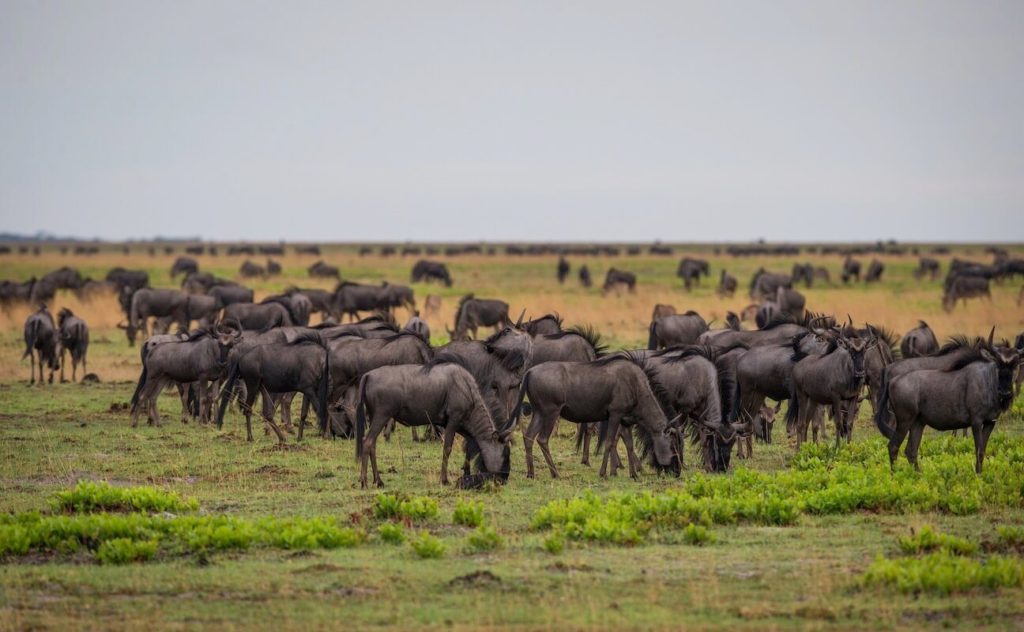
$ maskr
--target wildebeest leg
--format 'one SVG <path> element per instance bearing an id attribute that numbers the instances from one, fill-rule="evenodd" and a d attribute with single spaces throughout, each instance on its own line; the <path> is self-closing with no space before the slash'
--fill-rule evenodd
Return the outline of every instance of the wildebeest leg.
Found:
<path id="1" fill-rule="evenodd" d="M 135 407 L 131 414 L 131 427 L 137 427 L 138 423 L 138 417 L 141 411 L 149 409 L 149 419 L 153 420 L 154 396 L 154 392 L 159 394 L 161 386 L 158 379 L 147 381 L 141 390 Z"/>
<path id="2" fill-rule="evenodd" d="M 894 470 L 896 461 L 900 447 L 910 429 L 910 424 L 903 422 L 897 418 L 892 436 L 889 441 L 889 448 L 890 464 L 891 470 Z"/>
<path id="3" fill-rule="evenodd" d="M 65 374 L 65 350 L 62 345 L 60 356 L 60 383 L 66 383 Z"/>
<path id="4" fill-rule="evenodd" d="M 582 444 L 582 455 L 581 464 L 588 466 L 590 465 L 590 460 L 589 462 L 592 425 L 587 423 L 578 424 L 577 432 L 581 433 Z"/>
<path id="5" fill-rule="evenodd" d="M 367 481 L 367 467 L 368 461 L 372 468 L 374 484 L 378 487 L 384 487 L 383 482 L 381 478 L 376 460 L 375 450 L 378 436 L 390 419 L 390 414 L 367 410 L 366 412 L 370 415 L 370 423 L 363 441 L 360 459 L 360 487 L 365 489 Z"/>
<path id="6" fill-rule="evenodd" d="M 558 478 L 558 472 L 549 449 L 548 443 L 552 433 L 550 430 L 546 434 L 542 431 L 537 437 L 537 441 L 550 471 L 552 478 Z"/>
<path id="7" fill-rule="evenodd" d="M 275 422 L 273 418 L 274 414 L 275 402 L 274 398 L 269 396 L 268 392 L 264 391 L 262 399 L 264 421 L 267 426 L 274 431 L 280 444 L 286 443 L 285 436 Z"/>
<path id="8" fill-rule="evenodd" d="M 456 424 L 450 422 L 445 428 L 443 436 L 443 451 L 440 480 L 442 485 L 449 485 L 448 474 L 448 463 L 454 440 Z"/>
<path id="9" fill-rule="evenodd" d="M 29 356 L 30 354 L 30 385 L 33 385 L 35 382 L 36 368 L 36 354 L 35 350 L 31 350 Z M 42 379 L 40 376 L 40 381 Z"/>
<path id="10" fill-rule="evenodd" d="M 420 442 L 417 429 L 414 425 L 411 429 L 412 441 L 415 442 Z M 389 425 L 389 429 L 393 429 L 394 425 L 393 423 Z"/>
<path id="11" fill-rule="evenodd" d="M 924 429 L 924 423 L 917 419 L 915 419 L 910 429 L 905 453 L 909 462 L 914 466 L 915 470 L 920 471 L 918 460 L 918 452 Z"/>
<path id="12" fill-rule="evenodd" d="M 553 411 L 542 410 L 534 406 L 531 422 L 523 434 L 524 446 L 524 450 L 526 458 L 527 471 L 526 478 L 534 478 L 533 455 L 533 442 L 538 436 L 546 431 L 549 435 L 554 425 L 554 422 L 560 412 L 560 408 Z M 553 477 L 557 478 L 558 474 L 556 469 L 553 463 L 548 463 Z"/>
<path id="13" fill-rule="evenodd" d="M 611 454 L 615 449 L 617 442 L 618 431 L 620 426 L 620 416 L 616 413 L 611 413 L 608 420 L 605 437 L 605 452 L 603 456 L 602 464 L 598 475 L 603 478 L 607 477 L 608 464 L 611 459 Z M 612 463 L 611 470 L 611 474 L 615 476 L 616 465 Z"/>
<path id="14" fill-rule="evenodd" d="M 247 395 L 244 410 L 246 425 L 247 441 L 252 442 L 253 440 L 251 425 L 251 419 L 254 402 L 261 389 L 261 385 L 257 382 L 255 383 L 246 385 Z"/>
<path id="15" fill-rule="evenodd" d="M 181 403 L 181 408 L 180 419 L 182 424 L 188 424 L 189 400 L 188 394 L 189 392 L 189 385 L 187 384 L 177 383 L 176 385 Z"/>
<path id="16" fill-rule="evenodd" d="M 640 465 L 639 460 L 635 452 L 632 434 L 629 428 L 622 426 L 620 430 L 619 434 L 625 446 L 627 455 L 630 477 L 634 479 L 638 478 L 638 473 L 640 470 Z"/>

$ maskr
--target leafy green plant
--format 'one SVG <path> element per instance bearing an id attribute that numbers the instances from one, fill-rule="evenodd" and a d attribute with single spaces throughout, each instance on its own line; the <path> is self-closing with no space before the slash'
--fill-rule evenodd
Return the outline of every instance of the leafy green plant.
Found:
<path id="1" fill-rule="evenodd" d="M 682 531 L 683 539 L 687 544 L 700 546 L 714 542 L 714 534 L 710 532 L 707 528 L 701 525 L 694 524 L 690 524 Z"/>
<path id="2" fill-rule="evenodd" d="M 483 524 L 484 518 L 484 510 L 482 502 L 473 500 L 465 501 L 460 500 L 456 504 L 453 514 L 453 524 L 471 527 L 478 527 Z"/>
<path id="3" fill-rule="evenodd" d="M 1024 585 L 1024 565 L 1020 560 L 998 556 L 991 557 L 984 561 L 952 555 L 944 550 L 919 557 L 888 559 L 880 557 L 873 562 L 862 578 L 863 585 L 884 585 L 905 593 L 925 592 L 946 595 L 979 588 L 992 589 L 1003 587 L 1018 587 Z"/>
<path id="4" fill-rule="evenodd" d="M 1001 545 L 1017 548 L 1024 547 L 1024 527 L 1014 526 L 999 526 L 997 530 L 999 541 Z"/>
<path id="5" fill-rule="evenodd" d="M 470 552 L 486 552 L 495 550 L 501 548 L 504 543 L 503 539 L 492 526 L 481 525 L 469 534 L 467 540 L 467 550 Z"/>
<path id="6" fill-rule="evenodd" d="M 403 526 L 399 523 L 394 523 L 388 522 L 380 525 L 378 531 L 381 541 L 390 544 L 400 544 L 404 542 L 406 538 Z"/>
<path id="7" fill-rule="evenodd" d="M 925 526 L 910 536 L 904 536 L 899 539 L 899 544 L 902 551 L 908 554 L 916 554 L 941 550 L 951 554 L 968 556 L 974 554 L 977 550 L 977 545 L 964 539 L 936 532 L 929 526 Z"/>
<path id="8" fill-rule="evenodd" d="M 549 553 L 555 555 L 562 553 L 566 543 L 564 535 L 560 531 L 556 531 L 545 538 L 543 545 L 544 549 Z"/>
<path id="9" fill-rule="evenodd" d="M 435 518 L 439 513 L 437 502 L 433 499 L 421 496 L 405 497 L 400 495 L 380 493 L 376 497 L 374 505 L 374 513 L 377 518 L 384 519 L 407 519 L 411 521 L 420 521 Z"/>
<path id="10" fill-rule="evenodd" d="M 184 512 L 198 510 L 198 502 L 193 499 L 184 499 L 174 492 L 161 490 L 151 487 L 135 487 L 123 488 L 113 487 L 107 482 L 80 481 L 74 488 L 55 493 L 55 508 L 60 511 L 83 513 L 99 511 Z"/>
<path id="11" fill-rule="evenodd" d="M 103 564 L 126 564 L 136 562 L 142 562 L 150 560 L 155 556 L 158 545 L 156 541 L 149 540 L 145 541 L 132 540 L 127 538 L 116 538 L 102 542 L 96 552 L 96 559 Z"/>
<path id="12" fill-rule="evenodd" d="M 443 557 L 446 550 L 445 545 L 436 537 L 426 531 L 422 531 L 417 537 L 410 540 L 410 544 L 415 553 L 421 558 L 426 559 L 434 559 Z"/>

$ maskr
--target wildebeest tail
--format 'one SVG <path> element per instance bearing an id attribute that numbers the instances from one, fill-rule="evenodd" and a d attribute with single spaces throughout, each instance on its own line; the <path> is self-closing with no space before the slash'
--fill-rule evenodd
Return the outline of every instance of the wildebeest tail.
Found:
<path id="1" fill-rule="evenodd" d="M 652 350 L 656 350 L 658 347 L 658 342 L 656 330 L 657 325 L 657 321 L 652 321 L 649 327 L 649 337 L 647 349 Z"/>
<path id="2" fill-rule="evenodd" d="M 232 365 L 221 393 L 216 423 L 218 428 L 222 428 L 223 418 L 240 371 L 240 364 L 237 358 Z"/>
<path id="3" fill-rule="evenodd" d="M 145 384 L 147 377 L 147 352 L 148 346 L 144 343 L 142 346 L 140 354 L 141 357 L 142 369 L 136 388 L 130 401 L 130 405 L 132 412 L 134 412 L 139 400 L 140 394 Z"/>
<path id="4" fill-rule="evenodd" d="M 320 417 L 321 432 L 325 432 L 331 427 L 327 408 L 328 402 L 328 395 L 330 388 L 330 348 L 326 345 L 323 346 L 325 352 L 323 368 L 318 385 L 317 398 L 318 413 Z"/>
<path id="5" fill-rule="evenodd" d="M 581 450 L 587 433 L 589 432 L 590 424 L 586 423 L 577 424 L 577 431 L 575 441 L 575 449 L 578 454 Z"/>
<path id="6" fill-rule="evenodd" d="M 888 416 L 890 384 L 888 367 L 883 369 L 881 380 L 881 391 L 878 406 L 875 411 L 874 418 L 877 427 L 881 434 L 887 439 L 891 439 L 894 431 L 888 424 Z"/>
<path id="7" fill-rule="evenodd" d="M 512 412 L 508 423 L 502 432 L 508 432 L 515 428 L 518 424 L 521 415 L 530 377 L 530 372 L 526 371 L 517 398 L 515 407 Z"/>
<path id="8" fill-rule="evenodd" d="M 359 395 L 356 410 L 356 419 L 355 438 L 356 458 L 362 457 L 362 446 L 365 433 L 366 420 L 365 405 L 365 394 L 367 379 L 365 375 L 360 379 L 359 390 Z"/>
<path id="9" fill-rule="evenodd" d="M 796 425 L 799 413 L 799 398 L 794 387 L 790 391 L 789 404 L 785 418 L 787 434 L 790 434 L 796 431 Z"/>

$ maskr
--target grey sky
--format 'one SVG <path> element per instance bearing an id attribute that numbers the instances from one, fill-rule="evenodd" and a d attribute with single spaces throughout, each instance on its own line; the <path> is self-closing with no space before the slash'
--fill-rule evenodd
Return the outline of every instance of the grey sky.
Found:
<path id="1" fill-rule="evenodd" d="M 1024 240 L 1024 2 L 479 2 L 133 2 L 1 0 L 0 10 L 0 230 L 111 237 L 200 234 L 206 238 L 316 240 L 710 240 L 791 239 Z"/>

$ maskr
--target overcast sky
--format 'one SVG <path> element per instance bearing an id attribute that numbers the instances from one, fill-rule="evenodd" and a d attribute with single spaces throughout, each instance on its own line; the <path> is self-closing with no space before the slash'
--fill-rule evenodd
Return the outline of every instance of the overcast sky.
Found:
<path id="1" fill-rule="evenodd" d="M 114 238 L 193 234 L 216 239 L 357 240 L 813 240 L 1024 240 L 1024 2 L 865 2 L 553 2 L 368 2 L 0 1 L 0 230 Z"/>

